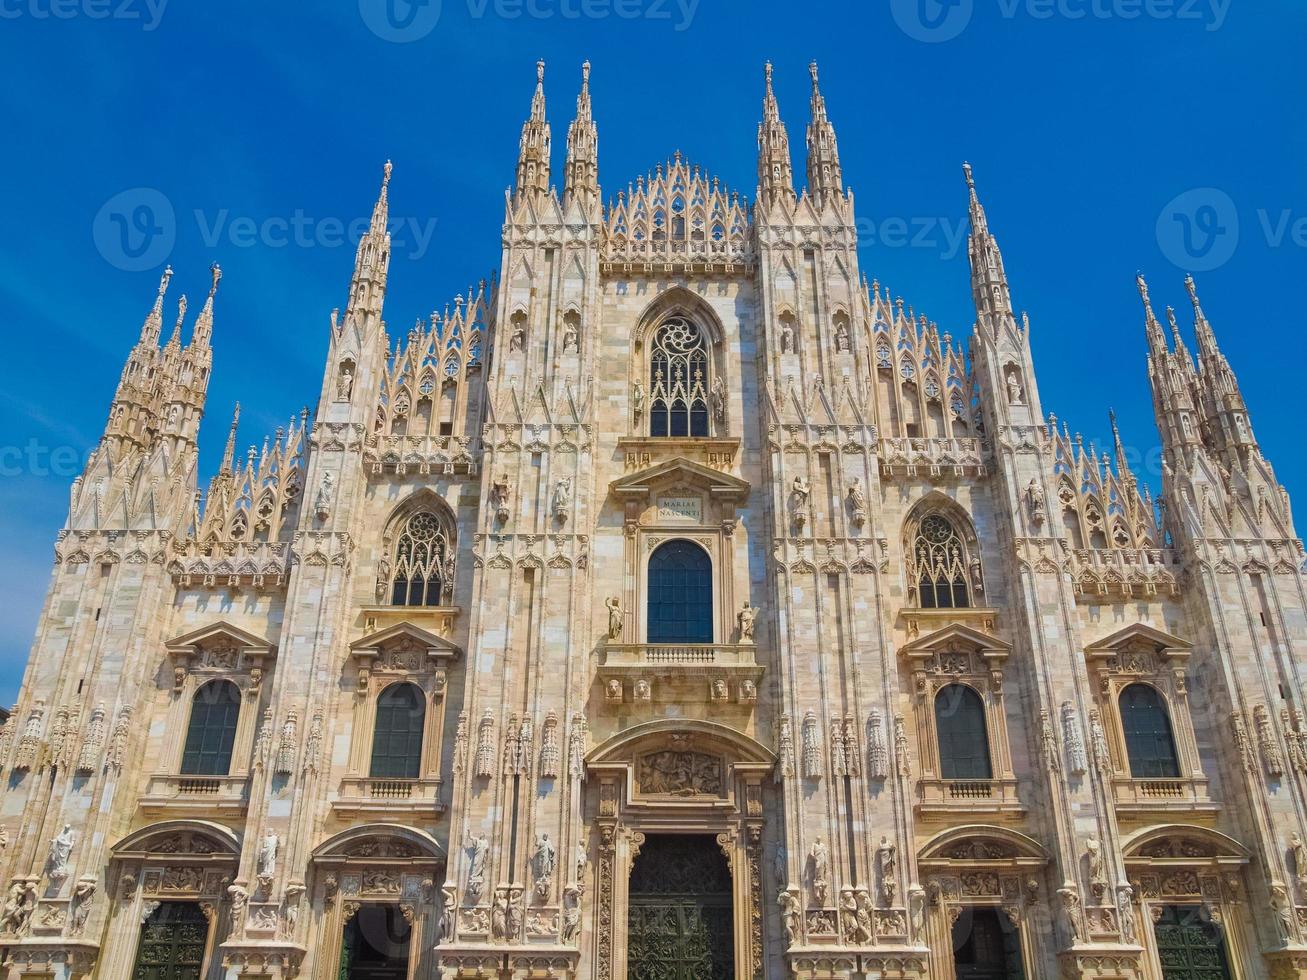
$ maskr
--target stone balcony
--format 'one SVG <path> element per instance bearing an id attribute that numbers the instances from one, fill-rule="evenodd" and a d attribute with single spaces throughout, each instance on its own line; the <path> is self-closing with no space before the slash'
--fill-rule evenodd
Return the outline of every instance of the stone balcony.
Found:
<path id="1" fill-rule="evenodd" d="M 996 818 L 1005 816 L 1020 817 L 1026 810 L 1017 796 L 1017 779 L 986 779 L 972 780 L 944 779 L 926 777 L 916 780 L 917 799 L 916 812 L 923 817 L 945 818 L 972 814 L 986 814 Z"/>
<path id="2" fill-rule="evenodd" d="M 408 814 L 416 816 L 434 817 L 445 812 L 446 804 L 440 799 L 441 779 L 397 779 L 348 776 L 342 782 L 339 795 L 331 804 L 336 813 L 345 815 Z"/>
<path id="3" fill-rule="evenodd" d="M 1118 814 L 1140 814 L 1214 812 L 1220 810 L 1220 804 L 1210 799 L 1207 789 L 1208 781 L 1204 778 L 1174 778 L 1140 779 L 1118 776 L 1112 780 L 1113 797 Z"/>
<path id="4" fill-rule="evenodd" d="M 910 438 L 889 438 L 880 440 L 878 451 L 880 472 L 883 477 L 971 478 L 984 477 L 988 471 L 980 439 L 970 438 L 915 437 Z"/>
<path id="5" fill-rule="evenodd" d="M 146 791 L 139 801 L 140 809 L 150 813 L 199 811 L 204 813 L 243 812 L 247 809 L 250 778 L 248 774 L 212 776 L 169 774 L 156 774 L 151 777 Z"/>
<path id="6" fill-rule="evenodd" d="M 756 700 L 758 684 L 765 670 L 756 662 L 756 646 L 747 644 L 609 644 L 602 653 L 597 675 L 607 702 L 704 702 L 752 705 Z"/>

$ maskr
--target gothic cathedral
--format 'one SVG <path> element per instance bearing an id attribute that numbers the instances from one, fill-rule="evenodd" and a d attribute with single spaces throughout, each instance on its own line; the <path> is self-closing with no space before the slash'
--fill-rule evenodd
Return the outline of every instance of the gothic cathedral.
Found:
<path id="1" fill-rule="evenodd" d="M 552 183 L 542 66 L 522 135 L 497 274 L 405 334 L 386 330 L 389 163 L 341 313 L 333 313 L 318 404 L 239 457 L 233 420 L 221 468 L 200 494 L 196 444 L 211 372 L 218 271 L 184 344 L 185 299 L 169 339 L 162 338 L 168 270 L 122 373 L 101 442 L 75 485 L 21 695 L 0 738 L 4 980 L 837 980 L 1190 980 L 1307 979 L 1307 580 L 1287 494 L 1260 451 L 1238 382 L 1189 281 L 1197 346 L 1192 354 L 1170 309 L 1160 323 L 1140 277 L 1148 372 L 1164 451 L 1163 496 L 1154 500 L 1132 472 L 1121 442 L 1100 453 L 1043 410 L 1028 338 L 969 166 L 970 260 L 976 320 L 966 347 L 860 271 L 853 208 L 814 64 L 802 191 L 767 68 L 753 202 L 677 155 L 602 203 L 587 63 L 567 138 L 562 197 Z"/>

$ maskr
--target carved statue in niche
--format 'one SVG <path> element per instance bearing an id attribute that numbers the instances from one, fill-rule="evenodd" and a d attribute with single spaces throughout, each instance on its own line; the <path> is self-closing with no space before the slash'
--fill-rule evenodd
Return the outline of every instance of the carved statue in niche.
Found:
<path id="1" fill-rule="evenodd" d="M 1293 870 L 1300 889 L 1307 891 L 1307 847 L 1304 843 L 1299 833 L 1295 832 L 1291 835 L 1290 844 L 1290 850 L 1293 860 Z"/>
<path id="2" fill-rule="evenodd" d="M 72 912 L 69 922 L 69 935 L 74 936 L 81 936 L 88 920 L 97 886 L 97 880 L 93 877 L 86 877 L 79 880 L 74 888 L 71 902 Z"/>
<path id="3" fill-rule="evenodd" d="M 1085 939 L 1085 926 L 1081 901 L 1076 889 L 1069 884 L 1058 889 L 1059 903 L 1059 916 L 1065 936 L 1067 945 L 1076 945 Z"/>
<path id="4" fill-rule="evenodd" d="M 76 835 L 70 824 L 65 824 L 61 833 L 50 842 L 48 861 L 48 873 L 52 881 L 61 882 L 66 879 L 70 871 L 69 863 L 72 850 L 76 842 Z"/>
<path id="5" fill-rule="evenodd" d="M 511 498 L 511 489 L 507 474 L 502 474 L 492 482 L 490 502 L 495 511 L 497 518 L 500 522 L 506 522 L 510 517 L 509 506 Z"/>
<path id="6" fill-rule="evenodd" d="M 561 522 L 566 522 L 568 515 L 568 511 L 572 498 L 572 480 L 568 476 L 557 481 L 554 491 L 552 505 L 555 519 Z"/>
<path id="7" fill-rule="evenodd" d="M 537 840 L 533 858 L 533 865 L 536 877 L 536 894 L 542 898 L 547 897 L 557 861 L 556 849 L 547 834 L 542 834 Z"/>
<path id="8" fill-rule="evenodd" d="M 348 401 L 351 399 L 354 385 L 354 376 L 350 362 L 345 362 L 341 367 L 337 383 L 337 401 Z"/>
<path id="9" fill-rule="evenodd" d="M 800 530 L 806 525 L 808 518 L 808 510 L 811 491 L 809 483 L 800 475 L 795 477 L 791 487 L 790 502 L 790 508 L 796 528 Z"/>
<path id="10" fill-rule="evenodd" d="M 1101 902 L 1102 898 L 1107 886 L 1105 863 L 1100 842 L 1095 838 L 1089 838 L 1086 842 L 1088 868 L 1092 891 L 1096 902 Z"/>
<path id="11" fill-rule="evenodd" d="M 860 528 L 865 525 L 867 519 L 866 498 L 858 477 L 854 477 L 846 497 L 852 510 L 852 520 L 855 526 Z"/>
<path id="12" fill-rule="evenodd" d="M 487 855 L 489 846 L 489 839 L 484 835 L 474 835 L 469 832 L 466 843 L 469 853 L 469 859 L 467 885 L 468 896 L 473 903 L 479 901 L 484 887 Z"/>
<path id="13" fill-rule="evenodd" d="M 581 891 L 574 887 L 570 887 L 565 890 L 560 939 L 564 944 L 571 944 L 576 942 L 579 937 L 581 915 L 580 906 Z"/>
<path id="14" fill-rule="evenodd" d="M 1037 526 L 1042 526 L 1046 518 L 1046 507 L 1044 490 L 1037 477 L 1032 478 L 1026 490 L 1027 505 L 1031 521 Z"/>
<path id="15" fill-rule="evenodd" d="M 523 931 L 525 916 L 525 902 L 523 889 L 513 888 L 510 894 L 507 916 L 508 940 L 513 941 L 520 940 Z"/>
<path id="16" fill-rule="evenodd" d="M 622 633 L 624 620 L 620 597 L 612 596 L 605 601 L 605 605 L 608 610 L 608 637 L 610 641 L 620 640 Z"/>
<path id="17" fill-rule="evenodd" d="M 816 904 L 824 906 L 829 894 L 829 868 L 830 856 L 829 849 L 821 837 L 817 837 L 809 853 L 810 877 L 813 897 Z"/>
<path id="18" fill-rule="evenodd" d="M 279 838 L 273 830 L 269 829 L 265 833 L 258 846 L 257 859 L 257 877 L 265 889 L 269 888 L 276 871 L 276 862 L 279 846 Z"/>
<path id="19" fill-rule="evenodd" d="M 787 948 L 796 944 L 799 939 L 799 927 L 800 923 L 799 908 L 799 899 L 791 892 L 783 887 L 778 894 L 778 904 Z"/>
<path id="20" fill-rule="evenodd" d="M 699 753 L 667 750 L 639 758 L 638 766 L 638 781 L 641 792 L 654 795 L 696 796 L 705 795 L 719 796 L 723 789 L 722 763 L 720 758 Z"/>
<path id="21" fill-rule="evenodd" d="M 633 416 L 637 419 L 641 418 L 644 412 L 646 395 L 643 384 L 638 380 L 633 384 L 632 395 Z"/>
<path id="22" fill-rule="evenodd" d="M 896 888 L 897 849 L 895 844 L 890 841 L 887 836 L 882 836 L 877 850 L 877 854 L 881 878 L 881 894 L 884 906 L 889 906 L 893 904 Z"/>
<path id="23" fill-rule="evenodd" d="M 564 319 L 563 348 L 564 352 L 576 352 L 579 348 L 579 339 L 577 330 L 575 324 L 569 319 Z"/>
<path id="24" fill-rule="evenodd" d="M 746 600 L 738 616 L 740 636 L 742 642 L 750 642 L 754 641 L 755 622 L 759 609 L 753 606 Z"/>
<path id="25" fill-rule="evenodd" d="M 453 888 L 443 888 L 442 895 L 441 913 L 439 922 L 440 942 L 445 944 L 453 942 L 455 930 L 455 917 L 456 897 Z"/>
<path id="26" fill-rule="evenodd" d="M 38 892 L 34 882 L 30 880 L 20 880 L 13 882 L 0 915 L 0 933 L 6 933 L 18 937 L 25 936 L 29 928 L 32 915 L 36 909 Z"/>
<path id="27" fill-rule="evenodd" d="M 1024 405 L 1024 390 L 1021 384 L 1019 374 L 1014 367 L 1006 375 L 1006 385 L 1008 393 L 1009 404 L 1015 406 L 1020 406 Z"/>
<path id="28" fill-rule="evenodd" d="M 715 422 L 720 426 L 726 423 L 726 392 L 723 380 L 719 377 L 714 380 L 710 392 L 710 400 Z"/>
<path id="29" fill-rule="evenodd" d="M 1117 887 L 1118 897 L 1118 914 L 1121 937 L 1125 942 L 1132 943 L 1136 942 L 1136 921 L 1132 887 L 1127 884 L 1122 884 Z"/>
<path id="30" fill-rule="evenodd" d="M 526 340 L 526 332 L 524 319 L 519 318 L 514 321 L 510 339 L 510 351 L 521 351 L 524 349 Z"/>
<path id="31" fill-rule="evenodd" d="M 491 933 L 494 939 L 503 940 L 508 937 L 508 897 L 506 888 L 496 892 L 491 912 Z"/>
<path id="32" fill-rule="evenodd" d="M 850 337 L 847 323 L 842 318 L 836 321 L 835 336 L 835 342 L 837 351 L 843 353 L 849 352 L 850 348 Z"/>
<path id="33" fill-rule="evenodd" d="M 1295 910 L 1284 885 L 1279 883 L 1272 883 L 1270 906 L 1275 915 L 1275 923 L 1279 937 L 1286 944 L 1292 942 L 1295 937 Z"/>
<path id="34" fill-rule="evenodd" d="M 795 332 L 791 323 L 787 317 L 780 320 L 781 340 L 781 352 L 784 354 L 790 354 L 795 352 Z"/>

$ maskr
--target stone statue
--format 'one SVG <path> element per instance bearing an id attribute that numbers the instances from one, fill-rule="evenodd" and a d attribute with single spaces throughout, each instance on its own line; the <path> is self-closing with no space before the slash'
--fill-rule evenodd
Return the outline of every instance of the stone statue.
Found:
<path id="1" fill-rule="evenodd" d="M 488 838 L 483 835 L 477 836 L 469 832 L 467 838 L 467 844 L 469 852 L 469 866 L 467 884 L 468 890 L 474 902 L 479 899 L 483 888 L 489 844 Z"/>
<path id="2" fill-rule="evenodd" d="M 1076 945 L 1085 939 L 1085 928 L 1080 897 L 1074 887 L 1068 885 L 1058 889 L 1057 893 L 1059 897 L 1059 916 L 1069 945 Z"/>
<path id="3" fill-rule="evenodd" d="M 778 903 L 780 911 L 780 916 L 785 935 L 787 948 L 798 942 L 800 925 L 799 904 L 798 898 L 791 892 L 783 888 L 778 894 Z"/>
<path id="4" fill-rule="evenodd" d="M 447 887 L 442 889 L 442 905 L 439 923 L 440 935 L 440 942 L 445 944 L 450 943 L 454 940 L 456 898 L 454 889 Z"/>
<path id="5" fill-rule="evenodd" d="M 502 522 L 509 519 L 509 503 L 511 499 L 511 490 L 507 474 L 501 474 L 492 484 L 490 501 L 498 519 Z"/>
<path id="6" fill-rule="evenodd" d="M 740 635 L 742 641 L 750 642 L 754 641 L 755 623 L 756 617 L 759 610 L 746 600 L 738 616 Z"/>
<path id="7" fill-rule="evenodd" d="M 496 894 L 491 913 L 491 929 L 492 935 L 495 939 L 504 940 L 508 935 L 508 898 L 506 890 L 501 890 Z"/>
<path id="8" fill-rule="evenodd" d="M 276 872 L 276 861 L 279 848 L 279 837 L 273 830 L 269 829 L 265 833 L 259 844 L 257 855 L 257 876 L 266 887 L 270 883 Z"/>
<path id="9" fill-rule="evenodd" d="M 513 940 L 521 939 L 525 917 L 524 895 L 522 889 L 512 889 L 507 912 L 508 939 Z"/>
<path id="10" fill-rule="evenodd" d="M 552 879 L 556 866 L 556 850 L 553 844 L 549 839 L 548 834 L 544 834 L 537 838 L 533 861 L 534 868 L 538 881 L 545 881 L 547 890 L 548 882 Z"/>
<path id="11" fill-rule="evenodd" d="M 623 615 L 620 597 L 614 596 L 608 598 L 605 603 L 609 613 L 608 626 L 608 639 L 614 641 L 621 639 L 623 627 Z"/>
<path id="12" fill-rule="evenodd" d="M 331 471 L 324 472 L 324 474 L 314 501 L 314 512 L 319 519 L 325 521 L 330 517 L 331 505 L 334 495 L 334 478 Z"/>
<path id="13" fill-rule="evenodd" d="M 857 904 L 853 889 L 845 887 L 841 892 L 839 903 L 840 922 L 846 941 L 856 945 L 858 928 L 857 921 Z"/>
<path id="14" fill-rule="evenodd" d="M 1032 522 L 1038 526 L 1044 523 L 1046 516 L 1045 496 L 1043 488 L 1036 476 L 1032 478 L 1026 489 L 1027 504 Z"/>
<path id="15" fill-rule="evenodd" d="M 523 351 L 526 340 L 526 331 L 524 322 L 520 319 L 514 323 L 510 339 L 510 351 Z"/>
<path id="16" fill-rule="evenodd" d="M 569 320 L 564 320 L 563 348 L 564 352 L 576 352 L 579 348 L 579 339 L 577 330 L 573 322 Z"/>
<path id="17" fill-rule="evenodd" d="M 17 937 L 25 936 L 37 903 L 37 889 L 30 880 L 19 880 L 12 884 L 3 908 L 0 912 L 0 933 L 7 933 Z"/>
<path id="18" fill-rule="evenodd" d="M 801 476 L 796 476 L 791 487 L 791 493 L 790 506 L 795 524 L 801 530 L 807 522 L 808 516 L 808 507 L 810 495 L 810 484 Z"/>
<path id="19" fill-rule="evenodd" d="M 836 348 L 838 352 L 847 353 L 850 349 L 850 337 L 847 323 L 842 318 L 836 322 L 835 337 Z"/>
<path id="20" fill-rule="evenodd" d="M 354 383 L 354 375 L 349 365 L 345 364 L 341 369 L 337 384 L 337 401 L 347 401 L 351 400 Z"/>
<path id="21" fill-rule="evenodd" d="M 230 901 L 231 936 L 236 936 L 240 935 L 248 905 L 248 891 L 241 886 L 232 884 L 227 890 Z"/>
<path id="22" fill-rule="evenodd" d="M 710 393 L 710 398 L 714 419 L 718 425 L 723 425 L 726 420 L 726 395 L 724 381 L 719 377 L 714 380 Z"/>
<path id="23" fill-rule="evenodd" d="M 574 861 L 576 882 L 582 887 L 584 886 L 589 861 L 587 848 L 583 842 L 578 842 L 575 849 Z"/>
<path id="24" fill-rule="evenodd" d="M 567 945 L 576 942 L 579 936 L 581 914 L 580 909 L 580 890 L 570 887 L 565 891 L 560 940 Z"/>
<path id="25" fill-rule="evenodd" d="M 649 681 L 643 678 L 639 678 L 635 683 L 634 688 L 634 697 L 636 701 L 647 702 L 651 700 L 652 691 Z"/>
<path id="26" fill-rule="evenodd" d="M 1137 929 L 1133 897 L 1133 888 L 1126 884 L 1120 884 L 1118 888 L 1118 908 L 1120 932 L 1122 939 L 1129 944 L 1137 942 L 1136 929 Z"/>
<path id="27" fill-rule="evenodd" d="M 76 842 L 76 835 L 70 824 L 65 824 L 61 833 L 50 842 L 48 861 L 48 869 L 51 879 L 60 882 L 67 877 L 70 871 L 69 863 L 72 850 Z"/>
<path id="28" fill-rule="evenodd" d="M 1019 406 L 1024 405 L 1024 392 L 1017 372 L 1013 370 L 1006 375 L 1006 384 L 1008 392 L 1009 403 L 1014 406 Z"/>
<path id="29" fill-rule="evenodd" d="M 813 896 L 816 903 L 825 906 L 829 893 L 829 849 L 819 836 L 810 849 L 809 856 L 811 879 Z"/>
<path id="30" fill-rule="evenodd" d="M 848 492 L 847 498 L 853 513 L 852 518 L 855 526 L 862 527 L 865 523 L 867 518 L 866 501 L 865 493 L 861 487 L 859 478 L 854 477 Z"/>
<path id="31" fill-rule="evenodd" d="M 1287 944 L 1293 942 L 1295 935 L 1295 913 L 1293 905 L 1289 898 L 1287 889 L 1284 885 L 1276 883 L 1271 885 L 1271 898 L 1270 902 L 1272 910 L 1275 914 L 1275 923 L 1280 940 Z"/>
<path id="32" fill-rule="evenodd" d="M 870 897 L 865 889 L 860 889 L 855 893 L 856 903 L 856 926 L 854 941 L 860 944 L 872 944 L 874 932 L 872 918 L 872 909 Z"/>
<path id="33" fill-rule="evenodd" d="M 877 851 L 877 856 L 880 869 L 881 881 L 881 894 L 885 905 L 892 905 L 896 889 L 896 860 L 897 854 L 896 845 L 890 841 L 887 836 L 882 836 Z"/>
<path id="34" fill-rule="evenodd" d="M 1100 842 L 1095 838 L 1089 838 L 1086 842 L 1087 861 L 1091 887 L 1096 900 L 1100 902 L 1107 883 L 1105 865 Z"/>
<path id="35" fill-rule="evenodd" d="M 566 521 L 568 514 L 568 510 L 572 497 L 572 478 L 561 478 L 555 485 L 552 502 L 554 517 L 560 521 Z"/>
<path id="36" fill-rule="evenodd" d="M 784 354 L 790 354 L 795 352 L 795 333 L 791 324 L 787 318 L 780 321 L 781 333 L 781 352 Z"/>
<path id="37" fill-rule="evenodd" d="M 69 935 L 78 936 L 83 933 L 90 913 L 92 904 L 97 887 L 96 878 L 81 878 L 74 888 L 71 905 L 71 916 L 69 924 Z"/>
<path id="38" fill-rule="evenodd" d="M 1293 859 L 1294 871 L 1300 888 L 1307 890 L 1307 847 L 1304 843 L 1299 833 L 1295 832 L 1291 835 L 1290 848 Z"/>
<path id="39" fill-rule="evenodd" d="M 633 384 L 632 395 L 632 400 L 634 418 L 639 419 L 643 414 L 645 406 L 645 390 L 641 382 L 638 380 Z"/>

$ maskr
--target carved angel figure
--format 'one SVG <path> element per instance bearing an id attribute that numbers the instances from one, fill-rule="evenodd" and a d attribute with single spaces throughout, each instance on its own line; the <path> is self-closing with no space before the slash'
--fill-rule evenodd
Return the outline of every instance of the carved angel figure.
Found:
<path id="1" fill-rule="evenodd" d="M 621 637 L 623 626 L 623 616 L 620 597 L 612 596 L 605 601 L 609 616 L 608 625 L 608 636 L 610 640 L 617 640 Z"/>
<path id="2" fill-rule="evenodd" d="M 741 641 L 750 641 L 754 640 L 755 621 L 759 610 L 746 601 L 737 617 L 739 623 Z"/>

